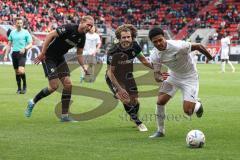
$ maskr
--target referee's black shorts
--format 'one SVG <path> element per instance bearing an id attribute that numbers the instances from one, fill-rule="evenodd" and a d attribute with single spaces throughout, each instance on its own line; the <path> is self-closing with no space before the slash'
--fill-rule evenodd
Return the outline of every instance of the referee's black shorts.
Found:
<path id="1" fill-rule="evenodd" d="M 21 51 L 13 51 L 12 54 L 12 61 L 14 69 L 18 69 L 19 66 L 25 67 L 26 59 L 26 53 L 22 54 L 22 53 L 19 52 Z"/>
<path id="2" fill-rule="evenodd" d="M 45 74 L 46 78 L 47 76 L 49 80 L 55 79 L 59 78 L 60 79 L 63 77 L 70 76 L 70 73 L 69 68 L 66 62 L 64 57 L 57 58 L 47 57 L 46 58 L 43 62 L 42 60 L 42 63 Z"/>

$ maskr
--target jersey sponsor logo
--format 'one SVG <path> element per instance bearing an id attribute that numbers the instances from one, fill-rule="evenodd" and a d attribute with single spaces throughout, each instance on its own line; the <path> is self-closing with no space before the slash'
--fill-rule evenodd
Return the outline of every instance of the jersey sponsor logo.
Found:
<path id="1" fill-rule="evenodd" d="M 66 42 L 70 45 L 72 46 L 76 46 L 77 44 L 72 41 L 68 39 L 66 39 L 65 42 Z"/>
<path id="2" fill-rule="evenodd" d="M 61 34 L 65 32 L 66 30 L 64 27 L 63 28 L 59 28 L 58 30 L 60 33 Z"/>
<path id="3" fill-rule="evenodd" d="M 118 61 L 118 64 L 128 64 L 133 63 L 133 60 L 135 59 L 129 59 L 131 60 Z"/>

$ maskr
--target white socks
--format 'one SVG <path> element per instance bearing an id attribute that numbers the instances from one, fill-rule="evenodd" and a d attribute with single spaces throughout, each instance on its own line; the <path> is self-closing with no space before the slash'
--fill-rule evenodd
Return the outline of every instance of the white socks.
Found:
<path id="1" fill-rule="evenodd" d="M 196 113 L 199 109 L 201 105 L 201 103 L 197 101 L 194 108 L 194 113 Z"/>
<path id="2" fill-rule="evenodd" d="M 234 67 L 230 61 L 228 61 L 228 63 L 232 69 L 232 72 L 235 72 L 235 68 Z"/>
<path id="3" fill-rule="evenodd" d="M 224 74 L 225 71 L 225 66 L 226 62 L 224 61 L 225 62 L 221 62 L 221 69 Z M 228 63 L 230 66 L 232 70 L 232 72 L 235 72 L 235 69 L 231 62 L 232 61 L 228 61 Z"/>
<path id="4" fill-rule="evenodd" d="M 157 103 L 156 108 L 156 119 L 158 130 L 159 132 L 164 133 L 165 133 L 165 128 L 164 124 L 165 116 L 165 106 L 163 105 L 158 105 Z"/>
<path id="5" fill-rule="evenodd" d="M 225 71 L 225 66 L 226 62 L 224 61 L 225 62 L 221 62 L 221 69 L 224 74 Z"/>

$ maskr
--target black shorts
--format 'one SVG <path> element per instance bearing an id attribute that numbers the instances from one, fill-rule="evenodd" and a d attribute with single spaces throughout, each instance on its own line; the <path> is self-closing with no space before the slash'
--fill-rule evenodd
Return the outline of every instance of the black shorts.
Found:
<path id="1" fill-rule="evenodd" d="M 12 54 L 12 61 L 14 69 L 18 69 L 19 66 L 25 67 L 26 59 L 26 53 L 22 54 L 18 51 L 17 53 L 17 51 L 13 51 Z"/>
<path id="2" fill-rule="evenodd" d="M 46 57 L 46 58 L 42 63 L 46 78 L 47 76 L 49 80 L 55 79 L 57 78 L 61 79 L 63 77 L 70 76 L 70 72 L 67 64 L 64 57 L 58 58 L 58 59 Z"/>
<path id="3" fill-rule="evenodd" d="M 118 82 L 122 88 L 126 90 L 129 95 L 138 96 L 138 91 L 136 83 L 134 78 L 132 77 L 134 76 L 130 76 L 128 79 L 124 80 L 119 80 L 118 78 Z M 115 85 L 111 82 L 110 78 L 106 75 L 105 74 L 105 79 L 107 84 L 114 95 L 115 99 L 116 97 L 117 89 Z"/>

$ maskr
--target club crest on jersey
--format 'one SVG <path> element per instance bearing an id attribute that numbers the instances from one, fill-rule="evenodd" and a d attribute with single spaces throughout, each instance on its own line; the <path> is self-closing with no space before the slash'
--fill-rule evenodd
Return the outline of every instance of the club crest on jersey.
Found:
<path id="1" fill-rule="evenodd" d="M 79 44 L 81 42 L 81 38 L 79 38 L 78 41 Z"/>
<path id="2" fill-rule="evenodd" d="M 64 33 L 66 30 L 64 27 L 63 28 L 59 28 L 59 32 L 62 33 Z"/>
<path id="3" fill-rule="evenodd" d="M 132 50 L 132 55 L 135 56 L 135 52 L 133 51 Z"/>
<path id="4" fill-rule="evenodd" d="M 54 70 L 56 69 L 52 68 L 50 69 L 51 73 L 54 73 L 56 71 Z"/>
<path id="5" fill-rule="evenodd" d="M 76 46 L 77 44 L 72 41 L 68 39 L 66 39 L 65 42 L 66 42 L 70 45 L 72 46 Z"/>

